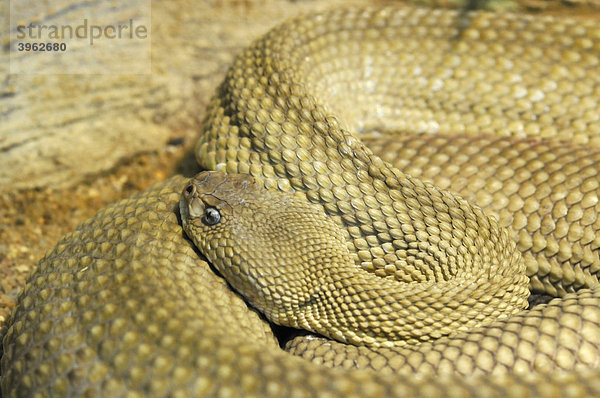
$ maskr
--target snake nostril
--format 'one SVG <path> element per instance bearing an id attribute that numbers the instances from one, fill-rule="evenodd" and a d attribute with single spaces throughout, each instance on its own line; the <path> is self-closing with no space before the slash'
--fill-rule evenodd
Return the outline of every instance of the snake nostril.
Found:
<path id="1" fill-rule="evenodd" d="M 195 191 L 195 188 L 193 184 L 190 184 L 185 188 L 184 193 L 186 197 L 189 197 L 193 195 Z"/>

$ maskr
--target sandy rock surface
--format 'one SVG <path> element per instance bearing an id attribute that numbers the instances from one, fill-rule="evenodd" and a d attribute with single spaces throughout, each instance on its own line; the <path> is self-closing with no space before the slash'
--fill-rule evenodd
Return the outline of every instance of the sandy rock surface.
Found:
<path id="1" fill-rule="evenodd" d="M 83 177 L 109 170 L 119 162 L 136 154 L 159 150 L 171 137 L 192 137 L 197 129 L 197 122 L 215 86 L 224 74 L 235 53 L 276 23 L 305 10 L 335 6 L 344 2 L 232 1 L 169 1 L 153 3 L 151 38 L 151 74 L 139 75 L 124 74 L 88 75 L 26 74 L 7 75 L 0 83 L 0 113 L 2 120 L 0 131 L 0 145 L 4 167 L 0 168 L 0 191 L 46 187 L 60 188 L 76 185 Z M 68 22 L 77 27 L 85 17 L 94 20 L 101 18 L 97 14 L 110 13 L 110 20 L 127 20 L 135 11 L 136 2 L 124 2 L 125 7 L 115 11 L 96 6 L 77 7 L 78 0 L 58 0 L 49 4 L 30 0 L 34 18 L 49 25 Z M 2 62 L 0 76 L 6 76 L 7 62 Z M 7 40 L 8 31 L 3 31 L 0 39 Z M 33 65 L 32 72 L 39 72 Z"/>

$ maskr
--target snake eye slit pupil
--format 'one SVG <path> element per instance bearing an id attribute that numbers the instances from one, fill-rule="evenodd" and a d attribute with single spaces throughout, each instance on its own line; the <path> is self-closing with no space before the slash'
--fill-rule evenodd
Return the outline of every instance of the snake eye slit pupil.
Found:
<path id="1" fill-rule="evenodd" d="M 204 215 L 202 218 L 203 223 L 206 225 L 211 226 L 216 224 L 220 222 L 221 218 L 221 214 L 220 213 L 216 208 L 212 207 L 207 207 L 205 211 Z"/>

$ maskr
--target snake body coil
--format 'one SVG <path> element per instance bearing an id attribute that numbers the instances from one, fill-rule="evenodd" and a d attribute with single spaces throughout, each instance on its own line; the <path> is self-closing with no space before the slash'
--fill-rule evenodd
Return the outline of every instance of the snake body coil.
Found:
<path id="1" fill-rule="evenodd" d="M 406 302 L 408 330 L 395 331 L 383 322 L 376 337 L 339 339 L 385 347 L 380 336 L 407 332 L 419 344 L 373 350 L 315 338 L 293 341 L 291 349 L 306 359 L 282 352 L 268 325 L 217 277 L 183 234 L 177 215 L 179 196 L 186 182 L 180 176 L 106 208 L 63 238 L 41 262 L 20 297 L 3 343 L 2 392 L 7 396 L 266 396 L 571 396 L 600 396 L 600 291 L 598 285 L 600 230 L 599 178 L 600 114 L 600 27 L 590 22 L 480 13 L 470 14 L 468 27 L 461 31 L 458 13 L 401 8 L 336 11 L 289 21 L 260 39 L 237 58 L 210 105 L 196 150 L 202 168 L 250 175 L 261 189 L 278 190 L 320 207 L 347 250 L 343 257 L 350 267 L 382 282 L 421 286 L 446 282 L 462 272 L 501 276 L 506 302 L 484 281 L 455 301 L 445 295 L 431 301 L 419 292 L 413 309 Z M 561 297 L 521 313 L 526 295 L 527 274 L 531 289 Z M 373 315 L 390 303 L 366 295 L 348 307 L 372 305 Z M 466 310 L 471 295 L 495 306 Z M 463 196 L 497 216 L 498 222 Z M 377 317 L 363 320 L 378 328 Z"/>
<path id="2" fill-rule="evenodd" d="M 200 250 L 236 290 L 271 321 L 280 325 L 309 330 L 344 342 L 375 347 L 392 347 L 427 341 L 490 323 L 498 318 L 505 318 L 524 308 L 529 291 L 521 259 L 505 231 L 483 223 L 489 229 L 481 233 L 495 250 L 485 247 L 476 249 L 478 257 L 473 261 L 456 261 L 464 267 L 439 275 L 435 280 L 421 283 L 405 283 L 384 279 L 358 270 L 351 259 L 342 230 L 325 215 L 322 208 L 279 192 L 267 191 L 246 175 L 224 174 L 203 172 L 185 188 L 180 208 L 184 229 Z M 426 240 L 430 252 L 442 251 L 449 243 L 434 234 Z M 451 257 L 445 264 L 452 264 Z"/>

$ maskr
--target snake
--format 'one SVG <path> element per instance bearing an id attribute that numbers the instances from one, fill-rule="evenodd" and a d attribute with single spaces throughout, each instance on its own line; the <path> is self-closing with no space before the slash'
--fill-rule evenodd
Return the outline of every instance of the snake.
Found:
<path id="1" fill-rule="evenodd" d="M 600 397 L 600 318 L 599 257 L 600 27 L 592 21 L 476 11 L 464 15 L 457 11 L 391 6 L 380 8 L 347 8 L 296 17 L 271 30 L 237 56 L 208 106 L 195 149 L 201 173 L 192 180 L 178 175 L 103 209 L 58 241 L 30 277 L 4 330 L 1 385 L 3 397 L 35 396 L 186 397 L 190 396 L 499 397 Z M 311 331 L 284 342 L 270 321 Z M 553 296 L 552 300 L 527 307 L 530 292 Z"/>

